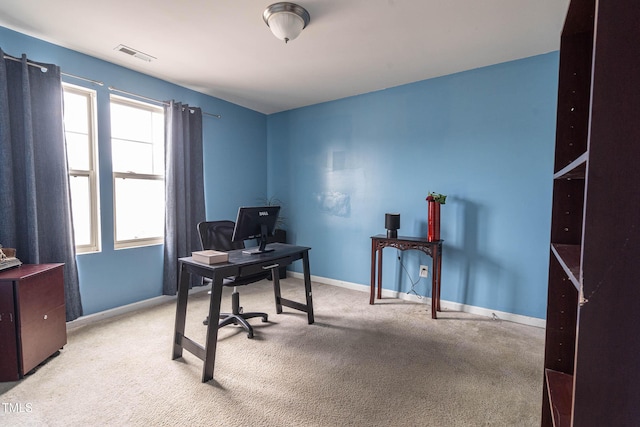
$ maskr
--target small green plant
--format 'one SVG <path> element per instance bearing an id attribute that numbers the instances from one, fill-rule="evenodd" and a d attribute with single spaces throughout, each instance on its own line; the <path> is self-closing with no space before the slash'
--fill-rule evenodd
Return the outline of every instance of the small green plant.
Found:
<path id="1" fill-rule="evenodd" d="M 282 215 L 283 208 L 282 207 L 282 202 L 278 198 L 274 197 L 268 197 L 266 198 L 259 199 L 259 204 L 263 206 L 280 206 L 281 208 L 280 213 L 277 218 L 275 228 L 278 229 L 285 229 L 285 226 L 287 218 Z"/>
<path id="2" fill-rule="evenodd" d="M 447 196 L 439 193 L 429 192 L 427 197 L 426 200 L 429 201 L 433 201 L 441 204 L 445 204 Z"/>

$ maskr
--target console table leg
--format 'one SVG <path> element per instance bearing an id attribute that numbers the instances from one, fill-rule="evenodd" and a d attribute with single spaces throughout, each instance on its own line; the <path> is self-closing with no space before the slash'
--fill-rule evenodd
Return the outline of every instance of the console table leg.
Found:
<path id="1" fill-rule="evenodd" d="M 433 255 L 433 260 L 432 267 L 433 265 L 432 278 L 432 298 L 431 305 L 432 319 L 437 319 L 437 310 L 439 298 L 437 282 L 437 268 L 436 255 Z"/>
<path id="2" fill-rule="evenodd" d="M 382 299 L 381 291 L 382 289 L 382 266 L 383 248 L 378 249 L 378 262 L 377 275 L 378 273 L 377 282 L 377 297 L 378 299 Z"/>
<path id="3" fill-rule="evenodd" d="M 431 276 L 431 319 L 438 319 L 438 312 L 440 309 L 440 289 L 438 285 L 438 276 L 440 276 L 440 271 L 438 267 L 438 251 L 435 247 L 431 252 L 431 256 L 432 264 L 433 268 Z"/>
<path id="4" fill-rule="evenodd" d="M 437 291 L 438 295 L 437 306 L 437 311 L 442 311 L 441 308 L 441 274 L 442 258 L 440 252 L 438 252 L 437 259 Z"/>

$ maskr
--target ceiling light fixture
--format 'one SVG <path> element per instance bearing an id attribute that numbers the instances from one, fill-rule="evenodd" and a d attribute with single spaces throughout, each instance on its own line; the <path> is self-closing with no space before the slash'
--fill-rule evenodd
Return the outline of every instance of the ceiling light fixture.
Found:
<path id="1" fill-rule="evenodd" d="M 310 22 L 310 15 L 304 8 L 296 4 L 288 2 L 280 2 L 268 6 L 263 13 L 263 19 L 272 32 L 277 38 L 285 41 L 285 43 L 298 37 L 301 32 Z"/>

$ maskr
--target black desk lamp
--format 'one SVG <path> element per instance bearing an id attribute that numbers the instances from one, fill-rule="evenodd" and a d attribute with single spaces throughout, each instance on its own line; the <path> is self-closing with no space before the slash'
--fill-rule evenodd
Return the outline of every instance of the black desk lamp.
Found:
<path id="1" fill-rule="evenodd" d="M 397 238 L 397 231 L 400 227 L 400 214 L 396 213 L 385 213 L 385 227 L 387 230 L 387 238 Z"/>

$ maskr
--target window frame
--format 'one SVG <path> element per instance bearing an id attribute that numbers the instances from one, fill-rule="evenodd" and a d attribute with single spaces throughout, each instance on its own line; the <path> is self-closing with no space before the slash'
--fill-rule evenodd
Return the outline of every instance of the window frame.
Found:
<path id="1" fill-rule="evenodd" d="M 162 174 L 147 174 L 132 172 L 133 171 L 125 172 L 112 170 L 112 177 L 113 215 L 113 225 L 114 231 L 113 236 L 115 249 L 123 249 L 164 244 L 164 228 L 161 236 L 139 238 L 135 239 L 124 239 L 118 240 L 117 235 L 117 213 L 116 180 L 121 179 L 146 180 L 158 180 L 164 182 L 165 176 L 163 167 Z M 164 108 L 147 102 L 138 101 L 133 99 L 117 95 L 111 94 L 109 102 L 110 110 L 113 103 L 119 104 L 152 112 L 162 113 L 164 117 Z M 109 140 L 113 141 L 113 134 Z M 113 129 L 113 123 L 111 123 L 111 129 Z"/>
<path id="2" fill-rule="evenodd" d="M 97 252 L 101 251 L 100 217 L 99 200 L 98 174 L 97 113 L 97 92 L 92 89 L 64 82 L 62 82 L 63 94 L 67 92 L 85 97 L 87 101 L 87 118 L 88 130 L 87 135 L 89 144 L 88 149 L 89 165 L 89 169 L 73 169 L 67 164 L 68 174 L 70 180 L 74 177 L 84 177 L 88 178 L 89 185 L 90 235 L 88 244 L 75 244 L 75 249 L 77 254 Z M 68 131 L 65 129 L 65 151 L 66 149 L 66 135 Z"/>

